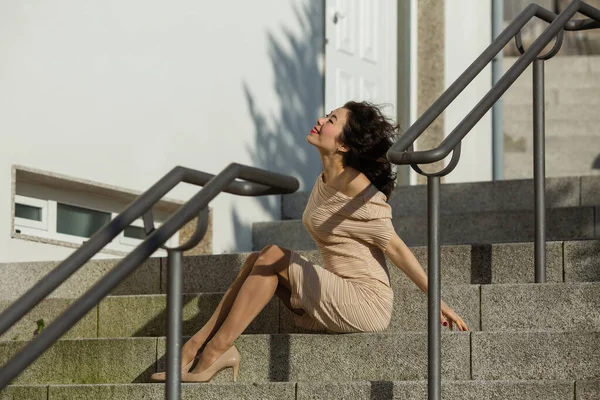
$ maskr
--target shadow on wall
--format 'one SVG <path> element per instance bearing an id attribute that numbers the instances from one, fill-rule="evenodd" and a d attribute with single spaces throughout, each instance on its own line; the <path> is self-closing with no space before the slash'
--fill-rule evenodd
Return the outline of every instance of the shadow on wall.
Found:
<path id="1" fill-rule="evenodd" d="M 262 110 L 256 100 L 249 83 L 243 81 L 243 85 L 249 112 L 253 120 L 255 131 L 255 142 L 247 148 L 254 166 L 272 171 L 295 176 L 300 182 L 301 190 L 310 190 L 321 169 L 320 159 L 317 151 L 307 143 L 305 138 L 323 109 L 324 80 L 319 63 L 323 50 L 324 41 L 323 20 L 323 1 L 319 1 L 307 1 L 302 4 L 293 3 L 293 9 L 299 28 L 293 32 L 284 25 L 276 32 L 267 32 L 269 48 L 268 53 L 274 73 L 274 88 L 277 95 L 279 107 L 278 112 L 271 113 Z M 265 212 L 276 220 L 281 218 L 280 200 L 274 196 L 256 198 Z M 234 208 L 233 216 L 236 246 L 239 250 L 246 247 L 242 237 L 247 228 L 241 218 L 241 212 Z"/>

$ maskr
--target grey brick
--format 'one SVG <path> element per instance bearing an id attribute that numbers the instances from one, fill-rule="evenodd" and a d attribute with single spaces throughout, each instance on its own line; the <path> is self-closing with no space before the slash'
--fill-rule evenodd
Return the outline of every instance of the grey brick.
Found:
<path id="1" fill-rule="evenodd" d="M 553 381 L 533 381 L 529 382 L 515 381 L 442 381 L 442 399 L 451 399 L 480 400 L 528 400 L 533 399 L 556 400 L 573 400 L 573 382 Z M 341 399 L 364 400 L 414 400 L 427 400 L 427 381 L 374 381 L 370 382 L 358 381 L 356 382 L 298 382 L 298 400 L 336 400 Z"/>
<path id="2" fill-rule="evenodd" d="M 589 282 L 600 281 L 600 241 L 596 240 L 590 240 L 586 241 L 577 241 L 565 242 L 564 247 L 564 278 L 565 282 Z"/>
<path id="3" fill-rule="evenodd" d="M 242 363 L 238 378 L 241 382 L 298 381 L 400 380 L 427 379 L 427 333 L 389 333 L 336 334 L 252 335 L 243 335 L 235 342 L 242 355 Z M 442 334 L 442 369 L 445 379 L 468 379 L 470 375 L 469 354 L 469 333 L 459 332 Z M 165 341 L 159 338 L 158 354 L 160 358 L 158 368 L 163 370 Z M 228 371 L 215 377 L 216 383 L 231 380 L 231 372 Z"/>
<path id="4" fill-rule="evenodd" d="M 388 332 L 427 331 L 427 296 L 414 285 L 404 285 L 394 289 L 394 310 Z M 451 286 L 442 286 L 442 299 L 460 315 L 467 324 L 471 330 L 480 331 L 479 285 L 453 285 Z M 282 333 L 305 333 L 306 331 L 294 325 L 292 312 L 286 309 L 282 305 L 280 322 Z"/>
<path id="5" fill-rule="evenodd" d="M 482 330 L 491 331 L 523 330 L 600 331 L 600 283 L 578 283 L 566 284 L 489 285 L 485 285 L 481 287 Z"/>
<path id="6" fill-rule="evenodd" d="M 128 339 L 85 339 L 59 340 L 13 381 L 14 384 L 80 384 L 103 383 L 126 383 L 147 381 L 152 373 L 156 371 L 156 338 L 132 338 Z M 0 364 L 4 364 L 9 358 L 13 357 L 26 342 L 0 342 Z"/>
<path id="7" fill-rule="evenodd" d="M 281 218 L 284 220 L 293 219 L 301 219 L 302 215 L 307 203 L 310 196 L 310 192 L 306 191 L 300 191 L 295 193 L 284 195 L 282 195 L 282 214 Z"/>
<path id="8" fill-rule="evenodd" d="M 576 122 L 579 120 L 587 120 L 593 122 L 598 122 L 597 104 L 553 104 L 551 103 L 546 105 L 546 123 L 551 124 L 558 120 L 563 121 Z M 531 123 L 533 119 L 533 113 L 532 108 L 516 104 L 505 104 L 504 111 L 505 121 L 527 121 Z"/>
<path id="9" fill-rule="evenodd" d="M 181 400 L 194 400 L 198 399 L 211 400 L 295 400 L 295 383 L 282 383 L 275 383 L 195 384 L 182 384 Z M 50 386 L 49 391 L 50 395 L 48 400 L 86 400 L 90 399 L 99 400 L 164 400 L 164 384 L 150 384 L 96 385 L 80 385 Z"/>
<path id="10" fill-rule="evenodd" d="M 427 331 L 427 295 L 414 285 L 395 289 L 394 298 L 394 312 L 389 329 L 393 331 Z M 479 285 L 453 285 L 453 286 L 442 286 L 442 299 L 461 316 L 470 329 L 476 331 L 480 330 L 480 298 Z"/>
<path id="11" fill-rule="evenodd" d="M 447 184 L 441 184 L 441 199 L 440 211 L 442 215 L 460 213 L 518 210 L 534 210 L 534 187 L 532 179 L 523 180 L 509 180 L 490 182 L 482 182 Z M 426 216 L 427 210 L 427 194 L 425 184 L 414 186 L 398 186 L 393 192 L 389 202 L 391 206 L 394 217 L 405 216 Z M 546 204 L 547 208 L 568 207 L 576 207 L 580 205 L 581 185 L 579 177 L 546 178 Z M 310 194 L 305 192 L 282 196 L 283 212 L 282 219 L 300 220 Z"/>
<path id="12" fill-rule="evenodd" d="M 11 328 L 4 335 L 0 336 L 0 340 L 31 340 L 37 334 L 38 326 L 37 321 L 41 319 L 46 327 L 51 323 L 67 309 L 75 301 L 71 299 L 48 298 L 39 303 L 33 310 L 28 313 Z M 95 307 L 87 314 L 70 330 L 66 333 L 64 337 L 69 338 L 93 338 L 97 337 L 97 308 Z M 0 300 L 0 312 L 5 309 L 14 301 Z"/>
<path id="13" fill-rule="evenodd" d="M 531 242 L 534 238 L 534 211 L 503 211 L 501 212 L 486 212 L 442 215 L 440 219 L 441 240 L 443 244 L 496 243 L 501 242 Z M 590 239 L 594 237 L 594 207 L 550 208 L 547 213 L 547 240 L 565 240 Z M 253 231 L 253 245 L 255 250 L 270 244 L 275 244 L 283 247 L 304 250 L 316 249 L 316 246 L 299 220 L 271 222 L 254 224 Z M 409 246 L 422 246 L 427 244 L 427 220 L 425 216 L 401 216 L 393 218 L 393 223 L 397 233 Z"/>
<path id="14" fill-rule="evenodd" d="M 0 264 L 0 299 L 15 299 L 19 297 L 45 276 L 58 265 L 58 262 L 37 262 L 33 263 L 16 263 Z M 49 297 L 60 298 L 75 298 L 80 296 L 116 265 L 119 260 L 92 260 L 87 263 L 49 295 Z M 111 294 L 113 295 L 159 293 L 160 287 L 160 259 L 152 258 L 147 261 L 120 284 Z"/>
<path id="15" fill-rule="evenodd" d="M 473 379 L 480 380 L 509 380 L 513 379 L 524 380 L 546 379 L 551 380 L 587 380 L 600 378 L 600 332 L 482 332 L 472 332 L 472 363 Z"/>
<path id="16" fill-rule="evenodd" d="M 0 400 L 48 400 L 48 387 L 39 385 L 24 386 L 20 385 L 11 385 L 13 386 L 8 386 L 1 390 L 0 391 Z"/>
<path id="17" fill-rule="evenodd" d="M 595 381 L 576 381 L 575 385 L 576 395 L 575 400 L 595 400 L 600 399 L 600 379 Z"/>
<path id="18" fill-rule="evenodd" d="M 581 179 L 581 205 L 586 206 L 600 206 L 600 176 L 582 176 Z"/>
<path id="19" fill-rule="evenodd" d="M 288 248 L 292 248 L 298 250 L 311 250 L 316 248 L 316 245 L 302 224 L 300 220 L 293 220 L 289 221 L 282 221 L 270 222 L 254 223 L 252 228 L 253 236 L 253 250 L 257 251 L 268 245 L 273 244 Z"/>
<path id="20" fill-rule="evenodd" d="M 183 292 L 190 294 L 202 292 L 225 292 L 234 281 L 237 276 L 249 253 L 240 253 L 238 254 L 204 255 L 198 256 L 188 256 L 184 257 L 183 273 Z M 166 293 L 167 285 L 167 273 L 165 267 L 162 272 L 162 278 L 161 293 Z"/>
<path id="21" fill-rule="evenodd" d="M 108 297 L 99 304 L 99 337 L 160 336 L 165 336 L 167 315 L 166 304 L 166 295 L 145 295 L 141 296 L 122 296 Z M 213 313 L 224 293 L 205 293 L 198 295 L 184 295 L 183 300 L 183 335 L 192 335 L 204 325 Z M 278 325 L 279 303 L 274 299 L 269 303 L 245 331 L 245 333 L 278 333 Z"/>

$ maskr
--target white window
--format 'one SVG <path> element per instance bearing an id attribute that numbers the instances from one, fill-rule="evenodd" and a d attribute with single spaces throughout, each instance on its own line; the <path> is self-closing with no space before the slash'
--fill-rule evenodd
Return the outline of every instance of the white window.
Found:
<path id="1" fill-rule="evenodd" d="M 14 224 L 16 233 L 83 245 L 94 234 L 119 214 L 51 200 L 45 200 L 17 195 L 15 199 L 15 217 Z M 106 248 L 119 251 L 128 252 L 141 243 L 146 237 L 142 219 L 140 219 L 135 221 L 115 238 Z M 178 233 L 177 233 L 167 241 L 166 245 L 173 247 L 178 245 Z M 164 250 L 159 250 L 155 255 L 164 255 Z M 155 223 L 157 229 L 161 223 Z"/>
<path id="2" fill-rule="evenodd" d="M 48 229 L 48 206 L 47 201 L 16 195 L 15 198 L 15 226 L 42 230 L 44 231 Z"/>

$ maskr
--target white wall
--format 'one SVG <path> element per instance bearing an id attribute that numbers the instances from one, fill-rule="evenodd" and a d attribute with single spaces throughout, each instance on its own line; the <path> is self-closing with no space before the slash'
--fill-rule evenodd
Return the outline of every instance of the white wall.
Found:
<path id="1" fill-rule="evenodd" d="M 33 260 L 62 259 L 73 250 L 10 239 L 10 165 L 18 164 L 137 190 L 144 190 L 177 164 L 216 174 L 232 161 L 296 175 L 305 190 L 312 185 L 320 169 L 318 154 L 305 141 L 306 133 L 322 111 L 323 89 L 322 67 L 318 64 L 322 54 L 322 2 L 313 0 L 191 1 L 174 2 L 131 0 L 65 0 L 58 2 L 0 2 L 0 179 L 0 262 Z M 222 194 L 210 204 L 214 209 L 214 253 L 244 251 L 251 249 L 251 222 L 279 218 L 279 200 L 274 196 L 262 201 Z M 168 196 L 185 200 L 195 192 L 191 187 L 179 187 Z"/>
<path id="2" fill-rule="evenodd" d="M 491 0 L 454 0 L 446 1 L 445 16 L 445 88 L 449 87 L 456 79 L 481 53 L 491 43 Z M 460 161 L 456 169 L 445 178 L 445 182 L 462 182 L 487 181 L 492 179 L 492 152 L 491 111 L 484 116 L 463 141 Z M 447 109 L 444 115 L 445 135 L 447 136 L 484 96 L 491 87 L 491 63 L 479 75 Z"/>

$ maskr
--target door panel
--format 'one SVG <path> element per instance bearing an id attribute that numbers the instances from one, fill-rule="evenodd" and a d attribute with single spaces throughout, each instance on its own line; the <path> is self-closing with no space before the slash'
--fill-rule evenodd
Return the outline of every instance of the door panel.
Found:
<path id="1" fill-rule="evenodd" d="M 326 113 L 341 106 L 348 100 L 367 100 L 376 103 L 385 103 L 393 106 L 383 109 L 388 115 L 396 120 L 396 86 L 397 82 L 396 71 L 396 32 L 397 10 L 395 0 L 326 0 L 326 36 L 327 40 L 325 57 L 326 65 L 325 84 L 326 88 L 325 97 Z"/>

